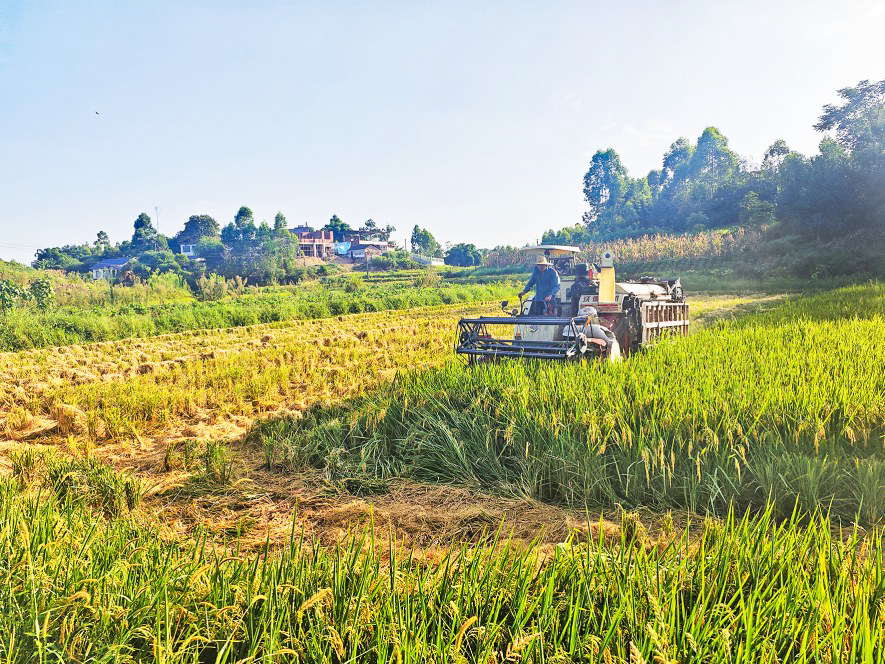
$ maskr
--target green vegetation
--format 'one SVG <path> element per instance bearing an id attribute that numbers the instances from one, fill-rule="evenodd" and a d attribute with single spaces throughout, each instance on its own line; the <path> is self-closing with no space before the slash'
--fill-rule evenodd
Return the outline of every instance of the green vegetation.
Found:
<path id="1" fill-rule="evenodd" d="M 63 495 L 23 492 L 19 479 L 0 483 L 0 657 L 6 662 L 83 661 L 162 661 L 167 663 L 214 661 L 502 662 L 775 661 L 880 661 L 885 654 L 883 552 L 879 534 L 835 537 L 826 519 L 775 521 L 770 514 L 706 522 L 649 546 L 633 515 L 624 515 L 620 535 L 562 544 L 549 556 L 500 541 L 475 549 L 453 547 L 430 563 L 418 552 L 376 548 L 371 531 L 329 550 L 307 541 L 294 530 L 286 546 L 250 557 L 213 545 L 204 537 L 167 543 L 137 518 L 123 516 L 108 520 L 100 506 L 71 490 Z"/>
<path id="2" fill-rule="evenodd" d="M 630 176 L 614 149 L 600 150 L 593 157 L 584 179 L 584 193 L 589 206 L 583 224 L 543 234 L 543 242 L 582 245 L 619 238 L 686 233 L 742 226 L 755 229 L 766 228 L 764 253 L 777 270 L 805 277 L 821 274 L 851 274 L 869 277 L 885 273 L 885 226 L 885 189 L 881 175 L 885 169 L 885 80 L 874 83 L 864 81 L 839 91 L 843 105 L 826 105 L 815 129 L 825 133 L 818 154 L 809 158 L 791 150 L 782 139 L 772 143 L 759 167 L 746 164 L 729 148 L 727 138 L 715 127 L 707 127 L 695 143 L 681 137 L 673 143 L 663 157 L 662 168 L 637 179 Z"/>
<path id="3" fill-rule="evenodd" d="M 304 418 L 261 423 L 257 437 L 272 437 L 285 449 L 283 465 L 328 467 L 333 456 L 339 473 L 376 477 L 406 476 L 423 481 L 456 483 L 578 506 L 655 506 L 725 514 L 731 505 L 761 509 L 774 498 L 778 515 L 790 514 L 796 501 L 805 513 L 825 506 L 841 518 L 877 522 L 885 515 L 885 343 L 885 285 L 877 283 L 796 299 L 765 313 L 716 324 L 689 337 L 664 343 L 627 362 L 593 366 L 503 362 L 469 369 L 454 363 L 427 372 L 402 372 L 393 383 L 346 406 L 317 407 Z"/>

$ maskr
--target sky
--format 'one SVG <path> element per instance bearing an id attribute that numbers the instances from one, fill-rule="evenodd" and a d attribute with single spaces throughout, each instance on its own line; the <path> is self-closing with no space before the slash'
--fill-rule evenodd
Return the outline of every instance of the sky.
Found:
<path id="1" fill-rule="evenodd" d="M 707 125 L 718 126 L 737 153 L 758 164 L 767 146 L 780 137 L 794 149 L 811 155 L 822 137 L 811 129 L 824 104 L 837 101 L 836 89 L 885 76 L 885 3 L 867 0 L 702 2 L 477 1 L 269 1 L 0 0 L 0 258 L 29 263 L 38 247 L 91 242 L 101 229 L 116 243 L 130 237 L 137 214 L 147 212 L 165 235 L 175 234 L 191 214 L 211 214 L 224 226 L 244 204 L 269 223 L 282 210 L 291 225 L 323 226 L 334 213 L 356 228 L 369 218 L 398 229 L 393 237 L 401 243 L 415 224 L 428 228 L 441 242 L 469 242 L 488 247 L 537 241 L 544 230 L 580 223 L 583 210 L 582 177 L 595 150 L 614 147 L 634 177 L 659 167 L 663 153 L 679 135 L 695 140 Z"/>

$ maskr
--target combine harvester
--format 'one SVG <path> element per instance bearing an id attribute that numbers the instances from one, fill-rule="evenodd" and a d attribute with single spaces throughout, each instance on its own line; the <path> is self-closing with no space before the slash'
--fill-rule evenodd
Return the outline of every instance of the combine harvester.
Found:
<path id="1" fill-rule="evenodd" d="M 546 256 L 562 278 L 559 293 L 552 302 L 520 298 L 519 307 L 510 309 L 507 301 L 501 302 L 505 316 L 484 316 L 460 319 L 455 353 L 466 357 L 469 364 L 509 357 L 566 360 L 579 360 L 586 357 L 616 359 L 632 353 L 665 335 L 685 336 L 688 331 L 688 306 L 679 278 L 644 278 L 616 283 L 613 257 L 610 252 L 603 253 L 597 273 L 587 264 L 576 264 L 577 246 L 540 245 L 523 249 Z M 504 325 L 504 333 L 496 335 L 490 331 Z"/>

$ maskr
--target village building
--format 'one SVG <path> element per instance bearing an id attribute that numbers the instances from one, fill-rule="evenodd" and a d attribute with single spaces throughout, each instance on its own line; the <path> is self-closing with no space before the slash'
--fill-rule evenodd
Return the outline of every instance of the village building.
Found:
<path id="1" fill-rule="evenodd" d="M 335 254 L 335 245 L 334 234 L 332 230 L 304 231 L 299 232 L 297 228 L 289 231 L 298 238 L 299 244 L 299 249 L 302 255 L 320 258 L 332 258 Z"/>
<path id="2" fill-rule="evenodd" d="M 366 243 L 352 243 L 349 252 L 350 257 L 353 262 L 370 260 L 381 255 L 389 250 L 389 245 L 385 242 L 370 242 Z"/>
<path id="3" fill-rule="evenodd" d="M 121 257 L 119 258 L 104 259 L 92 265 L 90 269 L 93 275 L 93 279 L 97 280 L 101 279 L 110 280 L 116 279 L 123 267 L 133 259 L 129 257 Z"/>

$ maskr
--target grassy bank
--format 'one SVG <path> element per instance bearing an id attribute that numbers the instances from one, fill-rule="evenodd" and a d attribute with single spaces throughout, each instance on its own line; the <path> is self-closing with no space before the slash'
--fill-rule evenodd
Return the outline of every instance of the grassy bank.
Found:
<path id="1" fill-rule="evenodd" d="M 252 557 L 213 547 L 203 538 L 165 543 L 135 510 L 109 515 L 91 495 L 72 486 L 61 496 L 49 479 L 20 475 L 0 482 L 0 656 L 6 662 L 89 661 L 235 662 L 240 661 L 331 662 L 668 662 L 881 661 L 885 654 L 882 603 L 885 587 L 880 534 L 835 538 L 826 519 L 778 523 L 769 515 L 698 523 L 694 529 L 649 542 L 626 515 L 619 535 L 567 543 L 548 553 L 513 548 L 503 541 L 477 549 L 454 547 L 432 555 L 376 546 L 370 532 L 328 550 L 305 540 L 294 530 L 287 546 Z"/>
<path id="2" fill-rule="evenodd" d="M 574 505 L 682 507 L 722 514 L 732 505 L 757 508 L 774 498 L 781 517 L 791 512 L 796 501 L 805 512 L 824 506 L 843 519 L 877 522 L 885 513 L 885 284 L 843 288 L 822 295 L 799 298 L 761 314 L 715 324 L 687 338 L 665 343 L 626 362 L 594 365 L 504 362 L 469 369 L 453 363 L 438 369 L 400 374 L 395 382 L 343 406 L 313 408 L 304 418 L 264 422 L 254 436 L 293 469 L 305 464 L 326 469 L 330 475 L 357 477 L 407 476 L 424 481 L 457 483 Z"/>

